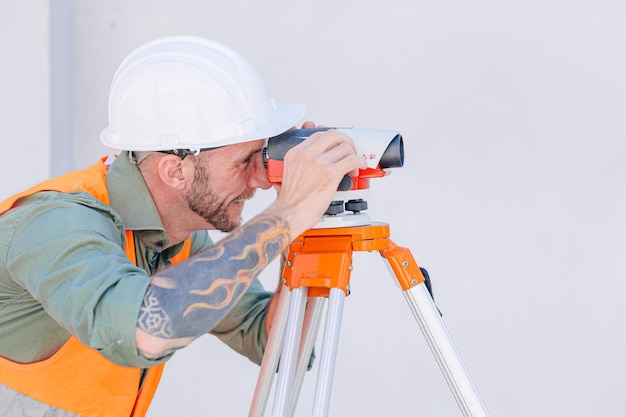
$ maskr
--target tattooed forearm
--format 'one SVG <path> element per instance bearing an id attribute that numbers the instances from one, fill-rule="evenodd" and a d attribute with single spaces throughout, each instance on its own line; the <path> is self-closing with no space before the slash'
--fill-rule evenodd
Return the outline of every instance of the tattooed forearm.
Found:
<path id="1" fill-rule="evenodd" d="M 290 241 L 290 231 L 285 222 L 277 217 L 262 215 L 253 219 L 214 246 L 181 263 L 171 267 L 155 275 L 145 295 L 137 324 L 138 334 L 152 341 L 156 339 L 170 341 L 167 351 L 159 351 L 162 355 L 173 349 L 184 346 L 197 337 L 209 331 L 217 325 L 245 293 L 256 276 L 279 254 L 286 249 Z M 145 356 L 152 357 L 158 352 L 146 352 L 145 347 L 139 346 Z"/>

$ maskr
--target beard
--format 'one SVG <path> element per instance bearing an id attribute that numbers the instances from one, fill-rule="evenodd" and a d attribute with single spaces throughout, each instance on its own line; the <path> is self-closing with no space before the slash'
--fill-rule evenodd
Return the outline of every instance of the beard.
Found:
<path id="1" fill-rule="evenodd" d="M 249 199 L 254 195 L 254 191 L 239 197 L 229 202 L 223 201 L 220 202 L 217 195 L 213 193 L 209 184 L 209 176 L 208 171 L 202 163 L 195 163 L 195 175 L 191 190 L 184 196 L 190 209 L 218 230 L 222 232 L 230 232 L 240 225 L 242 221 L 241 213 L 237 218 L 233 219 L 229 211 L 232 203 Z"/>

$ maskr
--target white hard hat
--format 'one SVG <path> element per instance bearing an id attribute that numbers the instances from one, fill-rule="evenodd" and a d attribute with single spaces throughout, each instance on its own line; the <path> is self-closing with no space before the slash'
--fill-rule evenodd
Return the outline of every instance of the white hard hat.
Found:
<path id="1" fill-rule="evenodd" d="M 110 90 L 108 111 L 109 115 L 109 126 L 100 134 L 100 139 L 106 146 L 116 149 L 134 151 L 156 151 L 178 149 L 195 149 L 216 147 L 275 136 L 286 131 L 300 121 L 306 111 L 303 104 L 276 103 L 267 91 L 260 76 L 252 65 L 238 52 L 220 43 L 203 38 L 188 36 L 175 36 L 158 39 L 139 47 L 124 60 L 115 74 Z"/>

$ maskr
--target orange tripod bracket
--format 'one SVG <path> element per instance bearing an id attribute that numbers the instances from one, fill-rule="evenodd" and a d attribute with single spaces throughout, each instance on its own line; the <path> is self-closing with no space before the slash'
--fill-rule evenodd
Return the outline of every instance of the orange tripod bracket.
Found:
<path id="1" fill-rule="evenodd" d="M 339 288 L 348 296 L 350 292 L 349 282 L 352 269 L 352 251 L 379 251 L 382 256 L 389 261 L 390 266 L 397 277 L 401 288 L 405 290 L 420 284 L 424 279 L 421 271 L 411 253 L 408 249 L 396 245 L 389 239 L 390 233 L 388 224 L 382 223 L 376 223 L 371 225 L 364 226 L 318 229 L 310 229 L 293 241 L 289 248 L 289 254 L 283 272 L 284 284 L 291 289 L 302 287 L 309 287 L 309 296 L 327 297 L 331 288 Z"/>

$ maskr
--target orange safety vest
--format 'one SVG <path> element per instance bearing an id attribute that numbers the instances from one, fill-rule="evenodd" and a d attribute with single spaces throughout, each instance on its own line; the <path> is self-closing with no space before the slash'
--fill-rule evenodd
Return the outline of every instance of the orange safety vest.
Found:
<path id="1" fill-rule="evenodd" d="M 148 369 L 139 390 L 142 369 L 116 365 L 95 350 L 87 347 L 74 336 L 70 336 L 69 340 L 51 357 L 43 361 L 27 364 L 19 364 L 0 357 L 0 383 L 44 403 L 87 417 L 143 417 L 146 413 L 157 387 L 165 364 L 158 365 Z M 106 174 L 109 166 L 105 164 L 106 158 L 102 158 L 98 163 L 85 170 L 72 172 L 39 184 L 0 203 L 0 214 L 9 210 L 21 198 L 42 191 L 55 191 L 62 192 L 85 191 L 109 206 L 109 197 L 106 185 Z M 126 231 L 126 243 L 125 252 L 131 262 L 136 263 L 134 240 L 132 231 Z M 179 254 L 171 260 L 173 264 L 189 258 L 192 238 L 188 238 Z"/>

